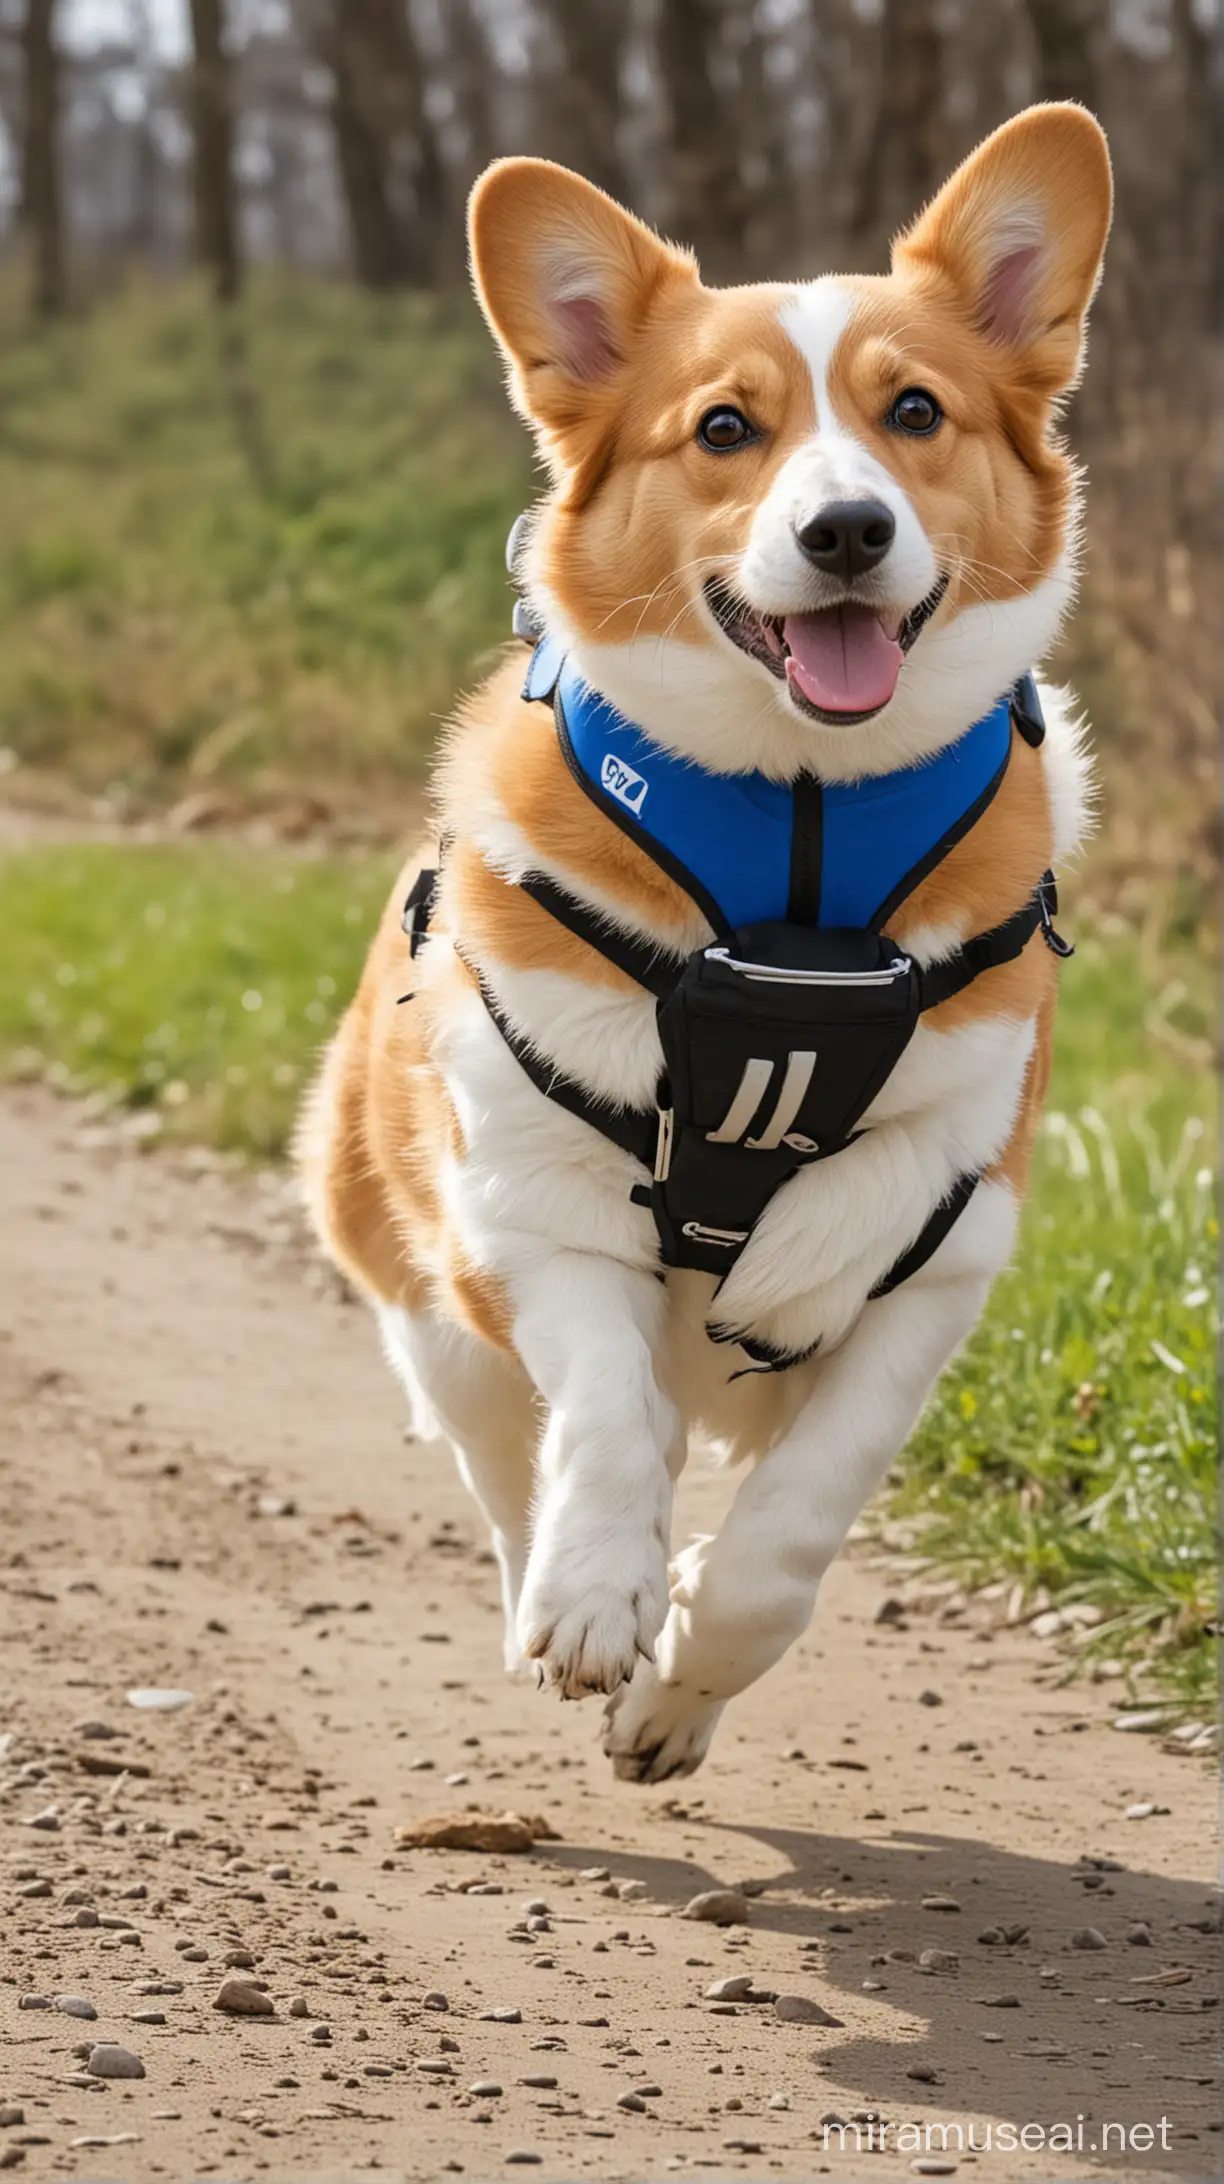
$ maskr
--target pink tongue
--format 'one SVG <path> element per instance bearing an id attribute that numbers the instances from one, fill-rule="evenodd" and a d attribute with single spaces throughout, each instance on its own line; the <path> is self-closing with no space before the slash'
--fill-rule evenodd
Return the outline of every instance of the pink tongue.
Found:
<path id="1" fill-rule="evenodd" d="M 865 713 L 883 706 L 893 696 L 903 659 L 901 644 L 887 636 L 875 612 L 864 606 L 846 604 L 830 609 L 786 616 L 782 631 L 790 656 L 787 662 L 787 675 L 809 701 L 828 712 Z"/>

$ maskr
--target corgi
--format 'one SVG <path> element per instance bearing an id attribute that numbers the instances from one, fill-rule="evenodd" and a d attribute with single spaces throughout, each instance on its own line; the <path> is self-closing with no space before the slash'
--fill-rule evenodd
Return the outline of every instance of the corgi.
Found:
<path id="1" fill-rule="evenodd" d="M 567 1698 L 605 1696 L 604 1747 L 619 1778 L 655 1783 L 700 1765 L 725 1704 L 773 1666 L 810 1623 L 821 1579 L 1010 1257 L 1050 1063 L 1058 970 L 1040 879 L 1081 841 L 1092 796 L 1082 732 L 1067 694 L 1044 689 L 1045 733 L 1020 734 L 1006 695 L 1051 649 L 1075 592 L 1080 478 L 1057 432 L 1058 409 L 1077 380 L 1111 217 L 1111 168 L 1101 128 L 1075 104 L 1027 109 L 986 139 L 894 243 L 890 273 L 711 289 L 693 260 L 579 176 L 535 158 L 500 160 L 474 186 L 469 232 L 475 289 L 550 480 L 515 549 L 514 573 L 554 664 L 534 691 L 518 645 L 456 712 L 436 776 L 437 843 L 403 873 L 300 1122 L 304 1198 L 325 1249 L 371 1304 L 420 1432 L 446 1440 L 493 1533 L 505 1609 L 506 1658 Z M 837 987 L 927 983 L 886 1072 L 847 1108 L 832 1151 L 793 1124 L 825 1046 L 862 1029 L 783 1032 L 784 1077 L 749 1045 L 722 1124 L 685 1122 L 697 1160 L 780 1158 L 787 1172 L 739 1229 L 711 1214 L 666 1231 L 670 1153 L 652 1168 L 628 1125 L 663 1120 L 668 1009 L 647 982 L 661 964 L 667 993 L 738 974 L 755 1014 Z M 867 893 L 882 834 L 942 782 L 958 782 L 986 724 L 1002 759 L 931 855 L 918 857 L 887 921 L 848 938 L 787 925 L 788 945 L 883 950 L 867 974 L 758 963 L 722 905 L 734 896 L 758 918 L 788 917 L 782 826 L 820 801 L 824 862 Z M 672 1552 L 672 1487 L 696 1438 L 745 1468 L 722 1530 Z M 648 831 L 655 806 L 688 828 L 688 864 Z M 612 738 L 587 764 L 573 723 L 581 714 Z M 980 936 L 1012 935 L 987 963 Z M 718 851 L 713 884 L 691 876 Z"/>

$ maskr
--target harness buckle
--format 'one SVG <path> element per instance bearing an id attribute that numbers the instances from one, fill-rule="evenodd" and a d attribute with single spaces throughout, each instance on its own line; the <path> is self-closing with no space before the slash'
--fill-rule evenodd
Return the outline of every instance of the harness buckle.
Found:
<path id="1" fill-rule="evenodd" d="M 1043 937 L 1050 950 L 1060 959 L 1070 958 L 1075 952 L 1075 944 L 1067 941 L 1056 931 L 1052 921 L 1058 910 L 1057 885 L 1052 871 L 1046 871 L 1038 885 L 1037 900 Z"/>

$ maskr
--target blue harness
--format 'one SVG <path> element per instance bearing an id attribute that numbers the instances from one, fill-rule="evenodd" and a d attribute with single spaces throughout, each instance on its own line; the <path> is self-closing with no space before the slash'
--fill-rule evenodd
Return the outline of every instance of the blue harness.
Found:
<path id="1" fill-rule="evenodd" d="M 547 638 L 534 651 L 524 696 L 554 703 L 564 753 L 583 790 L 699 903 L 717 933 L 790 916 L 815 927 L 876 930 L 980 815 L 1001 784 L 1010 755 L 1018 698 L 1028 723 L 1040 720 L 1039 701 L 1030 677 L 1016 697 L 1004 697 L 956 742 L 922 764 L 850 784 L 778 783 L 759 773 L 717 774 L 660 747 L 585 682 L 572 662 Z"/>
<path id="2" fill-rule="evenodd" d="M 647 1176 L 630 1195 L 654 1216 L 662 1268 L 690 1266 L 725 1278 L 775 1192 L 804 1166 L 837 1154 L 858 1136 L 860 1120 L 897 1064 L 921 1016 L 990 969 L 1015 959 L 1039 929 L 1056 954 L 1071 953 L 1052 928 L 1056 897 L 1052 875 L 1036 876 L 1032 895 L 1012 916 L 933 966 L 916 964 L 885 931 L 888 918 L 979 819 L 1004 780 L 1016 734 L 1035 747 L 1045 734 L 1037 688 L 1028 675 L 955 743 L 923 764 L 853 784 L 822 784 L 812 775 L 781 785 L 758 773 L 716 774 L 659 746 L 586 683 L 559 646 L 544 637 L 535 648 L 522 695 L 552 705 L 560 744 L 577 785 L 703 910 L 716 938 L 684 958 L 613 923 L 543 873 L 525 873 L 517 883 L 545 912 L 655 996 L 664 1067 L 654 1106 L 642 1111 L 601 1098 L 562 1074 L 510 1020 L 483 979 L 479 985 L 490 1015 L 535 1088 L 634 1156 Z M 968 1203 L 979 1178 L 963 1175 L 871 1295 L 887 1294 L 926 1264 Z M 738 1342 L 755 1370 L 776 1370 L 797 1360 L 713 1319 L 711 1339 Z M 437 875 L 423 873 L 404 910 L 413 955 L 427 932 Z"/>

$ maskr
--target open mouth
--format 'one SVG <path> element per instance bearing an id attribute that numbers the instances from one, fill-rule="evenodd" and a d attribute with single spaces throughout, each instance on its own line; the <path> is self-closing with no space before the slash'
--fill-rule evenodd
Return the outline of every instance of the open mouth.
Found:
<path id="1" fill-rule="evenodd" d="M 932 591 L 903 617 L 848 599 L 826 608 L 779 616 L 758 613 L 717 577 L 706 580 L 705 598 L 724 635 L 786 684 L 800 709 L 824 722 L 847 726 L 869 719 L 892 699 L 905 657 L 940 604 L 949 582 L 942 573 Z"/>

